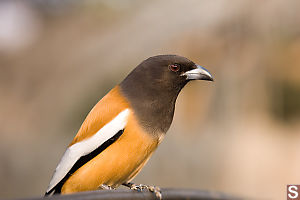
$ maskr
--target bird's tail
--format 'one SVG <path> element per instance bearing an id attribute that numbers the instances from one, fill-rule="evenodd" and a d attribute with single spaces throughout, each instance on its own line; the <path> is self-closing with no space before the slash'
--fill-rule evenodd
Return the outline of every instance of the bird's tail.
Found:
<path id="1" fill-rule="evenodd" d="M 60 194 L 61 192 L 61 186 L 57 185 L 57 186 L 48 191 L 45 192 L 44 197 L 56 194 Z"/>

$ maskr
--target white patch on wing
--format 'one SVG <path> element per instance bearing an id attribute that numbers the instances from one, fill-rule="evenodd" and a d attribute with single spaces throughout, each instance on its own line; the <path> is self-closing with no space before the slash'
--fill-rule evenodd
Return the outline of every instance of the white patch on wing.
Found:
<path id="1" fill-rule="evenodd" d="M 90 153 L 116 134 L 121 130 L 125 128 L 129 114 L 129 109 L 126 109 L 121 112 L 112 120 L 100 129 L 97 133 L 90 137 L 80 142 L 74 144 L 67 149 L 62 158 L 56 169 L 48 187 L 47 192 L 48 192 L 60 182 L 71 169 L 80 157 L 84 156 Z"/>

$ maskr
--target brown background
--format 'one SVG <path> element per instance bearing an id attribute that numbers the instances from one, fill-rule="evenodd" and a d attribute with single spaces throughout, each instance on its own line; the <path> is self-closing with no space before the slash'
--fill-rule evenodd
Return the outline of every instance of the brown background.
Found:
<path id="1" fill-rule="evenodd" d="M 185 56 L 206 67 L 215 77 L 215 83 L 201 82 L 190 83 L 178 98 L 174 122 L 165 139 L 148 164 L 134 181 L 138 183 L 151 184 L 167 187 L 195 188 L 213 190 L 249 197 L 280 199 L 285 197 L 287 183 L 300 183 L 300 24 L 299 1 L 219 0 L 158 1 L 116 0 L 61 1 L 53 0 L 30 0 L 28 1 L 0 1 L 0 8 L 0 197 L 7 198 L 38 196 L 44 193 L 56 166 L 67 145 L 76 133 L 89 110 L 100 98 L 125 77 L 127 73 L 143 60 L 150 56 L 160 54 L 177 54 Z"/>

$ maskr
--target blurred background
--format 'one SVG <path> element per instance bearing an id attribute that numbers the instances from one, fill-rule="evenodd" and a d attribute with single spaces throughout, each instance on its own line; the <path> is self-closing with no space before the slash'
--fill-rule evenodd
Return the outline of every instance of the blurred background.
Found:
<path id="1" fill-rule="evenodd" d="M 250 0 L 213 0 L 167 0 L 163 1 L 115 0 L 29 0 L 25 1 L 1 0 L 0 6 L 0 198 L 14 198 L 40 196 L 45 192 L 53 172 L 65 149 L 76 133 L 87 114 L 96 102 L 127 75 L 135 66 L 148 57 L 159 54 L 176 54 L 184 56 L 205 67 L 214 75 L 215 82 L 194 82 L 186 86 L 178 98 L 174 121 L 165 139 L 150 161 L 134 181 L 138 183 L 170 187 L 195 188 L 223 192 L 244 197 L 278 199 L 286 198 L 286 184 L 300 184 L 300 11 L 300 0 L 274 0 L 270 1 Z"/>

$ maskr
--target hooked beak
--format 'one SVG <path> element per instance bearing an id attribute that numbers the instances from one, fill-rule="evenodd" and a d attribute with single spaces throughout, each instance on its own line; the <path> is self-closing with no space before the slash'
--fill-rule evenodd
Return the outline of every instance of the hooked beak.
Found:
<path id="1" fill-rule="evenodd" d="M 193 69 L 182 74 L 182 76 L 186 76 L 186 79 L 189 80 L 201 80 L 214 81 L 212 76 L 208 71 L 208 70 L 203 67 L 199 65 L 196 65 L 197 68 L 195 69 Z"/>

